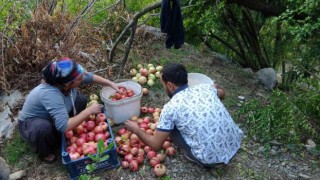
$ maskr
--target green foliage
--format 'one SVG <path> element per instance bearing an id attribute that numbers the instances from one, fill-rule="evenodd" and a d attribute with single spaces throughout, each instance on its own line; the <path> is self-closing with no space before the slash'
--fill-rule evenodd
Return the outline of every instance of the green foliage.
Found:
<path id="1" fill-rule="evenodd" d="M 171 177 L 167 176 L 164 176 L 159 179 L 163 180 L 171 180 Z"/>
<path id="2" fill-rule="evenodd" d="M 198 1 L 191 5 L 194 5 L 184 11 L 185 17 L 186 32 L 190 37 L 191 42 L 195 42 L 195 44 L 199 44 L 198 40 L 204 41 L 209 44 L 211 49 L 219 53 L 236 60 L 240 65 L 257 70 L 264 67 L 274 67 L 271 62 L 275 62 L 267 54 L 272 50 L 272 46 L 269 46 L 270 42 L 275 38 L 269 34 L 266 36 L 261 36 L 260 31 L 262 27 L 271 27 L 266 24 L 266 19 L 261 14 L 254 11 L 250 11 L 236 5 L 225 4 L 225 1 L 210 2 L 208 1 Z M 276 30 L 273 28 L 267 28 L 272 31 Z"/>
<path id="3" fill-rule="evenodd" d="M 28 2 L 20 1 L 15 1 L 1 0 L 0 3 L 2 7 L 1 6 L 0 17 L 0 30 L 2 33 L 5 27 L 7 32 L 6 35 L 8 37 L 12 34 L 14 29 L 18 27 L 18 25 L 22 22 L 24 22 L 30 19 L 33 8 L 35 8 L 36 4 L 34 1 L 26 1 Z"/>
<path id="4" fill-rule="evenodd" d="M 97 164 L 97 163 L 108 160 L 109 159 L 109 155 L 103 155 L 103 153 L 107 150 L 109 150 L 113 148 L 114 146 L 114 142 L 110 143 L 106 148 L 102 139 L 99 139 L 97 146 L 97 152 L 95 156 L 90 154 L 87 156 L 94 162 L 86 165 L 87 174 L 80 175 L 79 180 L 97 180 L 101 179 L 98 177 L 93 177 L 92 173 L 96 170 Z"/>
<path id="5" fill-rule="evenodd" d="M 284 62 L 291 65 L 294 62 L 299 62 L 293 70 L 288 74 L 298 73 L 302 73 L 306 74 L 306 70 L 314 73 L 314 67 L 319 66 L 318 60 L 320 56 L 319 41 L 320 18 L 318 18 L 320 14 L 318 9 L 320 2 L 316 0 L 300 0 L 296 1 L 292 0 L 279 1 L 272 3 L 273 6 L 278 7 L 281 12 L 280 16 L 266 16 L 261 12 L 250 10 L 235 4 L 225 4 L 225 1 L 210 1 L 201 0 L 197 1 L 188 1 L 183 4 L 189 7 L 183 10 L 184 19 L 184 23 L 187 35 L 187 41 L 197 45 L 203 41 L 210 45 L 212 50 L 235 60 L 245 67 L 250 67 L 256 70 L 265 67 L 270 67 L 277 68 Z M 245 23 L 249 23 L 246 15 L 250 15 L 257 35 L 258 42 L 252 41 L 253 36 L 246 35 L 250 29 Z M 290 80 L 289 85 L 298 78 Z"/>
<path id="6" fill-rule="evenodd" d="M 284 75 L 285 80 L 283 83 L 283 87 L 288 87 L 296 81 L 302 78 L 308 78 L 311 76 L 315 76 L 316 73 L 319 73 L 320 61 L 319 62 L 320 54 L 320 47 L 318 44 L 320 37 L 319 31 L 320 27 L 320 13 L 318 9 L 320 2 L 316 0 L 304 0 L 294 1 L 290 0 L 288 4 L 287 10 L 279 16 L 276 20 L 281 22 L 283 38 L 283 41 L 287 41 L 287 44 L 283 58 L 286 58 L 285 62 L 292 66 Z"/>
<path id="7" fill-rule="evenodd" d="M 126 1 L 127 9 L 128 11 L 134 13 L 135 13 L 150 5 L 155 3 L 159 1 L 157 0 L 148 0 L 140 1 L 132 0 L 128 0 Z M 145 20 L 149 20 L 145 22 L 147 24 L 155 27 L 159 27 L 160 25 L 160 18 L 159 12 L 160 14 L 160 8 L 152 11 L 141 17 L 140 22 L 144 22 Z M 150 16 L 151 13 L 154 16 Z"/>
<path id="8" fill-rule="evenodd" d="M 28 145 L 24 142 L 19 133 L 14 133 L 12 140 L 9 140 L 4 148 L 4 153 L 3 157 L 5 157 L 8 163 L 11 165 L 15 164 L 23 155 L 29 152 L 29 148 Z"/>
<path id="9" fill-rule="evenodd" d="M 294 40 L 298 42 L 306 40 L 316 36 L 319 38 L 320 21 L 319 17 L 320 13 L 319 11 L 320 1 L 316 0 L 299 0 L 295 1 L 291 0 L 287 0 L 289 1 L 287 10 L 283 13 L 282 14 L 279 18 L 283 23 L 287 24 L 288 29 L 287 30 L 294 36 Z"/>
<path id="10" fill-rule="evenodd" d="M 318 136 L 314 127 L 309 121 L 308 117 L 302 109 L 294 103 L 301 97 L 290 97 L 284 93 L 278 90 L 274 91 L 267 104 L 261 104 L 257 98 L 245 104 L 238 113 L 238 117 L 242 117 L 247 128 L 248 128 L 249 136 L 252 137 L 254 136 L 265 145 L 266 149 L 270 148 L 269 142 L 272 140 L 278 140 L 284 143 L 289 144 L 301 144 L 302 140 L 309 138 L 319 140 Z M 305 101 L 309 101 L 306 98 Z M 295 99 L 292 101 L 291 99 Z"/>
<path id="11" fill-rule="evenodd" d="M 305 115 L 309 117 L 309 119 L 313 125 L 317 128 L 319 133 L 320 127 L 319 128 L 320 120 L 320 84 L 318 79 L 310 78 L 308 79 L 302 79 L 299 81 L 294 85 L 292 94 L 294 95 L 293 101 L 296 105 Z"/>
<path id="12" fill-rule="evenodd" d="M 147 0 L 141 1 L 131 0 L 127 0 L 126 3 L 127 6 L 129 11 L 135 12 L 139 11 L 144 7 L 146 7 L 154 3 L 158 2 L 158 0 Z"/>

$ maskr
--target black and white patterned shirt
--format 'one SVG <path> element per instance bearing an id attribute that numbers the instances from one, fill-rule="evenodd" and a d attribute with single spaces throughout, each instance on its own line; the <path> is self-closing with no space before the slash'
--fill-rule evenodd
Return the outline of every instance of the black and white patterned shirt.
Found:
<path id="1" fill-rule="evenodd" d="M 240 147 L 241 141 L 243 134 L 242 130 L 235 124 L 232 118 L 220 100 L 217 95 L 217 90 L 211 85 L 205 84 L 201 84 L 192 87 L 188 87 L 176 93 L 168 103 L 163 108 L 157 127 L 158 131 L 171 131 L 176 127 L 180 132 L 187 144 L 191 147 L 191 151 L 195 157 L 205 164 L 222 163 L 228 163 L 229 161 L 235 154 Z"/>

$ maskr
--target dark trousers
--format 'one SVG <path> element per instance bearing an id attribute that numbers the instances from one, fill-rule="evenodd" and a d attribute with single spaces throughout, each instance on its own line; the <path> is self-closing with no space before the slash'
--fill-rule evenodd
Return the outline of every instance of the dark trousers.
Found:
<path id="1" fill-rule="evenodd" d="M 224 164 L 225 163 L 209 164 L 205 164 L 200 161 L 192 154 L 190 146 L 186 143 L 181 134 L 179 130 L 175 127 L 171 132 L 170 134 L 170 138 L 177 144 L 184 149 L 185 153 L 185 157 L 186 156 L 194 162 L 200 165 L 200 166 L 209 167 L 214 167 L 218 165 Z"/>
<path id="2" fill-rule="evenodd" d="M 36 117 L 34 118 L 27 119 L 23 121 L 19 120 L 18 125 L 19 131 L 22 137 L 30 146 L 33 151 L 41 158 L 48 156 L 50 154 L 54 154 L 55 149 L 60 147 L 61 143 L 61 133 L 57 131 L 56 127 L 54 125 L 54 119 L 50 120 Z M 80 94 L 78 94 L 75 101 L 75 107 L 78 113 L 79 113 L 86 108 L 87 100 L 87 96 Z M 69 113 L 72 114 L 74 113 Z"/>

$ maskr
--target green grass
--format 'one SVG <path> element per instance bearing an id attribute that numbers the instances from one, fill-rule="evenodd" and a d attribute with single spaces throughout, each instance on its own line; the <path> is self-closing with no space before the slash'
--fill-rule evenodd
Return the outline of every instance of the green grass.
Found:
<path id="1" fill-rule="evenodd" d="M 13 139 L 8 141 L 6 146 L 4 148 L 4 156 L 9 164 L 12 165 L 18 162 L 19 159 L 25 154 L 30 152 L 30 150 L 28 146 L 23 140 L 20 136 L 20 134 L 16 132 L 13 136 Z"/>
<path id="2" fill-rule="evenodd" d="M 238 102 L 238 100 L 233 97 L 226 97 L 223 101 L 224 106 L 227 108 L 231 108 L 231 107 L 236 105 Z"/>
<path id="3" fill-rule="evenodd" d="M 198 73 L 207 74 L 206 70 L 205 69 L 201 67 L 196 64 L 192 63 L 185 64 L 186 67 L 188 72 L 194 72 Z"/>
<path id="4" fill-rule="evenodd" d="M 172 49 L 171 52 L 172 54 L 177 60 L 185 58 L 194 53 L 195 53 L 194 51 L 190 51 L 190 49 Z"/>
<path id="5" fill-rule="evenodd" d="M 164 65 L 168 63 L 172 62 L 172 60 L 166 57 L 160 57 L 159 61 L 160 63 L 160 64 Z"/>
<path id="6" fill-rule="evenodd" d="M 166 175 L 166 176 L 161 177 L 161 180 L 171 180 L 171 177 Z"/>

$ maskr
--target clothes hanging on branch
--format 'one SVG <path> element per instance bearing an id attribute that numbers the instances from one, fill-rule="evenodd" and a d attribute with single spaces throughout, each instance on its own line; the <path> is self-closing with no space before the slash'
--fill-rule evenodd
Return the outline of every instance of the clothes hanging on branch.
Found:
<path id="1" fill-rule="evenodd" d="M 162 0 L 161 14 L 160 19 L 161 31 L 165 33 L 167 33 L 166 39 L 166 43 L 165 43 L 167 48 L 171 48 L 173 44 L 175 49 L 178 49 L 183 45 L 184 41 L 184 30 L 182 14 L 180 6 L 180 0 Z"/>

